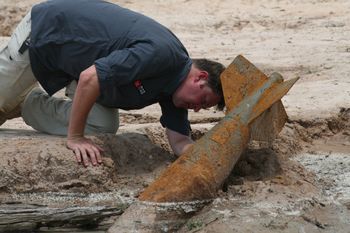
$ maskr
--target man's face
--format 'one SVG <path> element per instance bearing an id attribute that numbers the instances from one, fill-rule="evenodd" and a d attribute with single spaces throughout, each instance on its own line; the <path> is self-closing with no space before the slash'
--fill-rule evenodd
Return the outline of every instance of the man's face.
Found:
<path id="1" fill-rule="evenodd" d="M 207 72 L 199 70 L 193 66 L 187 78 L 183 82 L 173 95 L 173 101 L 175 106 L 180 108 L 193 109 L 196 113 L 201 109 L 209 108 L 216 105 L 220 101 L 220 97 L 216 94 L 213 91 L 207 84 L 208 74 Z"/>

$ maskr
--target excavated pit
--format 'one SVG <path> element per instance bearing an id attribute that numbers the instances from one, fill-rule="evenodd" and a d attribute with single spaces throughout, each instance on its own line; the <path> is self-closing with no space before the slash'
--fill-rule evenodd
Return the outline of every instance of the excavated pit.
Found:
<path id="1" fill-rule="evenodd" d="M 65 139 L 29 131 L 1 130 L 0 146 L 2 153 L 0 167 L 0 198 L 2 213 L 0 213 L 0 230 L 5 231 L 13 229 L 30 230 L 40 232 L 52 232 L 56 229 L 71 231 L 105 231 L 132 203 L 138 203 L 137 196 L 149 184 L 176 158 L 170 151 L 162 128 L 157 124 L 149 124 L 136 132 L 122 132 L 117 135 L 105 135 L 93 137 L 105 150 L 102 166 L 85 168 L 76 164 L 74 157 L 70 151 L 64 147 Z M 251 142 L 218 194 L 217 198 L 208 202 L 188 204 L 182 207 L 177 204 L 169 204 L 162 207 L 164 217 L 164 209 L 169 208 L 169 219 L 161 224 L 153 223 L 155 232 L 166 232 L 172 230 L 186 232 L 192 229 L 211 229 L 221 221 L 228 222 L 242 218 L 264 215 L 259 226 L 255 223 L 250 226 L 269 230 L 275 215 L 281 217 L 280 221 L 290 221 L 290 216 L 299 224 L 304 223 L 306 227 L 310 225 L 327 229 L 335 228 L 337 221 L 345 226 L 350 223 L 334 217 L 326 223 L 318 222 L 314 219 L 310 219 L 309 212 L 328 211 L 333 214 L 341 209 L 346 216 L 350 216 L 348 209 L 350 204 L 348 175 L 350 171 L 350 132 L 349 123 L 350 109 L 342 109 L 337 116 L 327 119 L 320 119 L 313 121 L 288 121 L 277 139 L 270 145 L 260 142 Z M 207 123 L 204 119 L 193 126 L 194 138 L 200 138 L 214 123 Z M 170 211 L 174 206 L 189 210 L 176 215 Z M 147 228 L 139 226 L 140 232 Z M 265 221 L 272 221 L 269 225 Z"/>

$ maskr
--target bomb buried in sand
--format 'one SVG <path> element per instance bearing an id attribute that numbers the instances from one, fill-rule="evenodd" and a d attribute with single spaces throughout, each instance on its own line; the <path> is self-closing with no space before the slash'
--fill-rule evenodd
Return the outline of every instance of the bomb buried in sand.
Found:
<path id="1" fill-rule="evenodd" d="M 262 76 L 259 70 L 240 55 L 234 61 L 224 72 L 221 78 L 224 91 L 226 105 L 229 111 L 225 117 L 182 155 L 153 183 L 140 195 L 139 199 L 143 201 L 160 202 L 178 202 L 208 199 L 215 197 L 217 190 L 220 189 L 223 183 L 247 146 L 251 135 L 262 135 L 263 130 L 258 127 L 252 127 L 255 119 L 257 118 L 274 104 L 280 105 L 279 101 L 285 95 L 298 79 L 297 78 L 284 82 L 282 76 L 277 73 L 273 73 L 268 79 Z M 274 114 L 263 117 L 273 119 L 273 122 L 277 122 L 275 131 L 281 130 L 285 122 L 285 115 L 278 116 L 278 111 Z M 248 77 L 240 80 L 235 73 L 242 74 Z M 226 84 L 227 82 L 236 84 L 234 90 L 230 86 Z M 232 97 L 231 93 L 237 93 L 241 94 Z M 252 80 L 249 76 L 256 78 L 256 80 Z M 250 133 L 250 127 L 254 132 Z M 236 103 L 235 107 L 231 106 Z M 228 77 L 228 81 L 224 79 Z M 237 100 L 241 99 L 240 103 Z"/>

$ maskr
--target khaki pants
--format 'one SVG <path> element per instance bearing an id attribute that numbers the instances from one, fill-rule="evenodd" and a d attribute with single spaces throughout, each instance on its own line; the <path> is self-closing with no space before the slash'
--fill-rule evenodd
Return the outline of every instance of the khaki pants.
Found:
<path id="1" fill-rule="evenodd" d="M 35 88 L 26 98 L 22 107 L 22 116 L 25 122 L 36 130 L 56 135 L 66 135 L 68 130 L 68 126 L 72 103 L 72 101 L 77 84 L 74 80 L 71 84 L 66 87 L 66 96 L 70 99 L 64 98 L 51 97 L 40 88 Z M 119 122 L 118 109 L 108 108 L 96 103 L 91 110 L 88 116 L 85 131 L 86 134 L 103 133 L 116 133 L 119 126 Z"/>
<path id="2" fill-rule="evenodd" d="M 18 51 L 20 47 L 29 35 L 31 27 L 30 13 L 28 13 L 15 30 L 8 44 L 0 50 L 0 114 L 4 114 L 12 111 L 21 103 L 22 103 L 25 97 L 36 85 L 36 80 L 32 72 L 29 59 L 28 50 L 21 54 Z"/>
<path id="3" fill-rule="evenodd" d="M 0 116 L 6 114 L 21 105 L 22 109 L 22 116 L 25 122 L 36 130 L 47 133 L 57 135 L 67 135 L 69 120 L 73 96 L 77 85 L 75 81 L 70 84 L 66 89 L 66 96 L 69 98 L 62 98 L 50 97 L 39 87 L 35 88 L 38 84 L 32 72 L 28 53 L 28 49 L 22 54 L 18 52 L 23 43 L 30 34 L 31 28 L 31 18 L 29 12 L 16 28 L 7 46 L 0 50 Z M 103 107 L 103 105 L 95 104 L 89 114 L 84 132 L 88 134 L 95 133 L 115 133 L 119 127 L 118 110 L 116 109 Z"/>

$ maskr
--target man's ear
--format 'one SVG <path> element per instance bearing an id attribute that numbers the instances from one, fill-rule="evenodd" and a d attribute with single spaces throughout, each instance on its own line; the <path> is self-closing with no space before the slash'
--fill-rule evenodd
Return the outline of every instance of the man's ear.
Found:
<path id="1" fill-rule="evenodd" d="M 199 74 L 199 78 L 202 80 L 208 80 L 209 76 L 208 72 L 203 70 L 201 70 Z"/>
<path id="2" fill-rule="evenodd" d="M 208 72 L 201 70 L 197 71 L 199 72 L 194 76 L 194 82 L 205 81 L 209 80 L 208 79 L 208 75 L 209 76 Z"/>
<path id="3" fill-rule="evenodd" d="M 206 86 L 209 76 L 208 72 L 204 71 L 200 71 L 199 76 L 198 74 L 198 78 L 199 80 L 197 81 L 201 81 L 199 83 L 201 88 L 204 88 L 202 87 Z"/>

